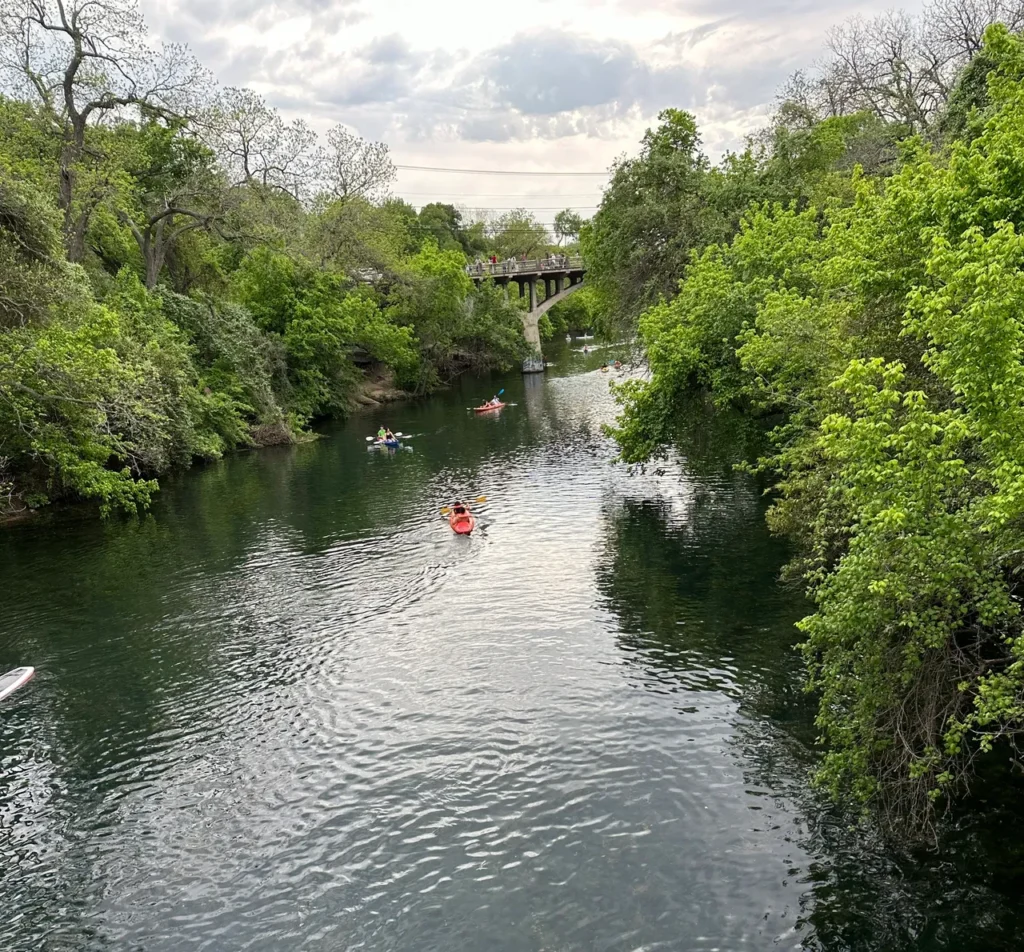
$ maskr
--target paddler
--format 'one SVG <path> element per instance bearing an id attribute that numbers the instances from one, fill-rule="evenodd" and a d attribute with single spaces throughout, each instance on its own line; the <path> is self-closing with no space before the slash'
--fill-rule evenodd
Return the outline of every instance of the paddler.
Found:
<path id="1" fill-rule="evenodd" d="M 382 425 L 379 429 L 377 435 L 377 439 L 380 441 L 385 441 L 388 437 L 389 431 Z"/>
<path id="2" fill-rule="evenodd" d="M 500 404 L 500 398 L 496 395 L 488 402 L 492 406 L 496 406 Z"/>

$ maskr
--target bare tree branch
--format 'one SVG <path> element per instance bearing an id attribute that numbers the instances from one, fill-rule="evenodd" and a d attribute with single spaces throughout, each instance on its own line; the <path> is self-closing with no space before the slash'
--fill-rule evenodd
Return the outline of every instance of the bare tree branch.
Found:
<path id="1" fill-rule="evenodd" d="M 326 177 L 331 194 L 337 199 L 363 198 L 372 201 L 387 197 L 388 188 L 395 178 L 396 170 L 390 158 L 387 145 L 379 142 L 370 142 L 349 132 L 345 127 L 338 125 L 327 134 L 329 147 L 326 162 Z"/>
<path id="2" fill-rule="evenodd" d="M 217 155 L 228 174 L 232 185 L 257 185 L 289 194 L 300 202 L 310 200 L 323 173 L 324 155 L 318 144 L 316 134 L 300 119 L 286 125 L 277 113 L 256 93 L 248 89 L 227 88 L 222 91 L 199 124 L 201 138 Z"/>

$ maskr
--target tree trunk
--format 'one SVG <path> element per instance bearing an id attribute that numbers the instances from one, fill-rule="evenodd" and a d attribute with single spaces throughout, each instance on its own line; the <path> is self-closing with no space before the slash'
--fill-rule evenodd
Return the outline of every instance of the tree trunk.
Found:
<path id="1" fill-rule="evenodd" d="M 65 250 L 69 260 L 73 262 L 80 262 L 84 249 L 84 241 L 80 242 L 77 237 L 78 230 L 75 219 L 73 203 L 75 187 L 74 152 L 73 143 L 66 142 L 60 154 L 60 173 L 59 206 L 63 213 L 63 234 Z"/>
<path id="2" fill-rule="evenodd" d="M 164 229 L 167 219 L 162 218 L 154 224 L 150 224 L 147 228 L 142 249 L 145 261 L 145 287 L 150 290 L 155 288 L 161 273 L 167 249 L 164 238 Z"/>
<path id="3" fill-rule="evenodd" d="M 70 125 L 65 127 L 64 138 L 60 156 L 60 175 L 59 206 L 63 213 L 63 234 L 66 253 L 69 260 L 76 263 L 83 259 L 85 250 L 85 236 L 89 219 L 89 212 L 81 209 L 76 215 L 75 202 L 77 167 L 84 150 L 85 122 L 79 117 L 73 116 Z"/>

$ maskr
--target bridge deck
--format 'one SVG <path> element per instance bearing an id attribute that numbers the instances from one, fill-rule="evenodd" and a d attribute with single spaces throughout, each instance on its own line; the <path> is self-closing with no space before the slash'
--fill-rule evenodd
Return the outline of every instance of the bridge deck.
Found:
<path id="1" fill-rule="evenodd" d="M 574 271 L 578 272 L 586 270 L 582 255 L 556 255 L 545 258 L 520 260 L 511 259 L 495 263 L 483 262 L 467 265 L 466 273 L 476 281 L 487 277 L 506 278 L 528 278 L 546 275 L 563 274 Z"/>

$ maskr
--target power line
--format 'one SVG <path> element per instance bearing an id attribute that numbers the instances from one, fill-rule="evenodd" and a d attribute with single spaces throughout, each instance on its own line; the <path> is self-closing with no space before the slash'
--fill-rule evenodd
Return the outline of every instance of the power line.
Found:
<path id="1" fill-rule="evenodd" d="M 439 197 L 456 196 L 456 203 L 463 203 L 467 200 L 479 197 L 484 198 L 568 198 L 593 197 L 593 192 L 581 193 L 567 193 L 560 195 L 548 193 L 476 193 L 468 196 L 454 191 L 449 192 L 425 193 L 404 192 L 405 197 Z"/>
<path id="2" fill-rule="evenodd" d="M 579 206 L 569 206 L 561 205 L 557 206 L 540 207 L 536 206 L 532 207 L 525 207 L 524 210 L 528 212 L 537 212 L 541 211 L 552 212 L 556 212 L 564 210 L 595 209 L 600 207 L 599 205 Z M 470 211 L 514 211 L 518 210 L 523 206 L 482 206 L 464 202 L 459 204 L 467 206 Z"/>
<path id="3" fill-rule="evenodd" d="M 402 165 L 398 165 L 394 167 L 400 170 L 451 173 L 468 174 L 479 174 L 509 176 L 521 175 L 526 176 L 545 176 L 564 177 L 595 176 L 608 177 L 608 171 L 595 172 L 588 172 L 578 171 L 566 172 L 510 170 L 478 169 L 467 169 Z"/>

